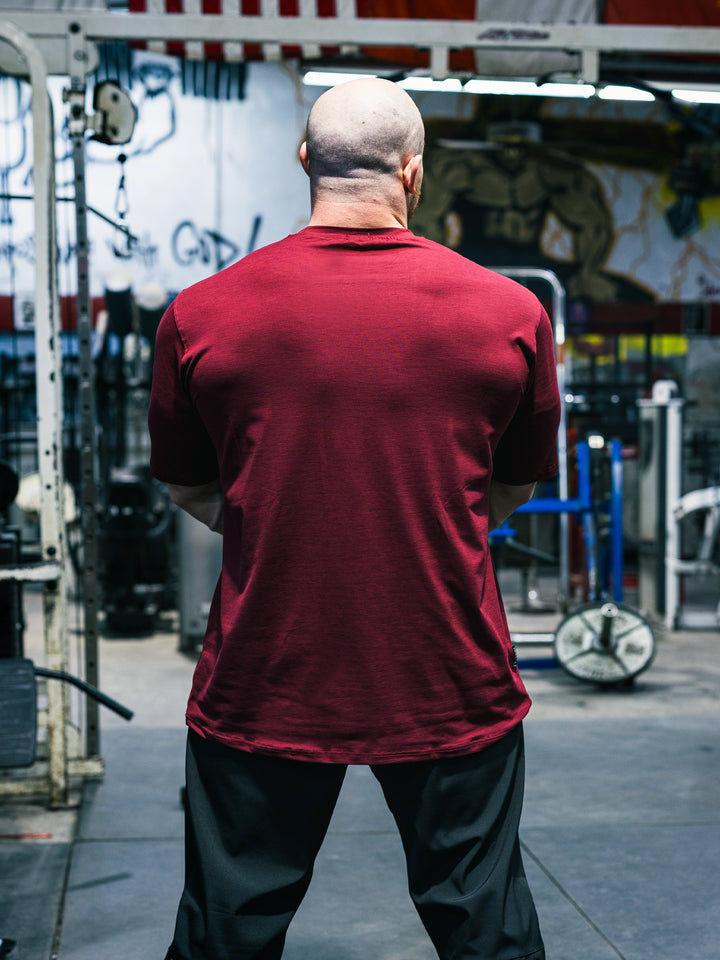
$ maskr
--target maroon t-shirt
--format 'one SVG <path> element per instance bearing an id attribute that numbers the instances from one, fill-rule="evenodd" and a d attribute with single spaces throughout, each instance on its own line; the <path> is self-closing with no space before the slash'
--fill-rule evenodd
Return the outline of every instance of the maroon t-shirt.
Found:
<path id="1" fill-rule="evenodd" d="M 359 230 L 311 227 L 261 250 L 178 295 L 158 329 L 150 415 L 153 475 L 168 483 L 197 485 L 219 476 L 225 498 L 223 564 L 188 705 L 187 722 L 197 733 L 240 749 L 322 762 L 359 763 L 408 761 L 474 752 L 503 735 L 526 715 L 530 702 L 513 661 L 512 644 L 487 547 L 489 479 L 520 485 L 555 475 L 559 405 L 551 325 L 536 297 L 517 284 L 405 229 Z"/>

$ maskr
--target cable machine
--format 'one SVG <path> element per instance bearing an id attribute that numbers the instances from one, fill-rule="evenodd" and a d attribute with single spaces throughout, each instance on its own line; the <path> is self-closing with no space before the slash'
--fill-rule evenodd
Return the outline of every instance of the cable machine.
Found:
<path id="1" fill-rule="evenodd" d="M 71 103 L 76 192 L 81 427 L 84 553 L 84 577 L 86 680 L 69 675 L 66 565 L 68 542 L 64 508 L 63 445 L 63 395 L 57 262 L 54 130 L 45 63 L 37 45 L 13 23 L 0 20 L 0 37 L 22 56 L 28 68 L 32 92 L 35 247 L 36 251 L 34 340 L 36 364 L 37 446 L 41 560 L 31 563 L 1 565 L 0 581 L 43 584 L 43 624 L 46 666 L 32 668 L 33 675 L 47 678 L 47 758 L 36 763 L 34 748 L 27 764 L 11 748 L 13 742 L 26 742 L 26 730 L 17 727 L 17 719 L 29 713 L 17 707 L 27 696 L 35 705 L 34 684 L 29 686 L 16 666 L 30 661 L 15 657 L 0 661 L 3 728 L 10 731 L 1 766 L 28 766 L 24 776 L 0 782 L 0 792 L 17 795 L 47 792 L 53 806 L 67 805 L 70 776 L 98 775 L 103 770 L 97 735 L 97 701 L 116 708 L 97 688 L 97 623 L 94 469 L 95 457 L 87 232 L 84 187 L 84 138 L 88 117 L 78 103 Z M 69 711 L 66 687 L 68 681 L 88 693 L 88 740 L 84 753 L 78 744 L 69 746 Z M 84 71 L 90 61 L 87 53 L 70 47 L 70 62 L 76 65 L 71 92 L 78 89 L 80 70 L 84 100 Z M 108 113 L 99 111 L 98 122 L 105 124 Z M 132 714 L 122 707 L 119 711 L 129 719 Z"/>
<path id="2" fill-rule="evenodd" d="M 53 118 L 47 91 L 47 74 L 44 61 L 37 44 L 13 23 L 3 20 L 0 24 L 0 37 L 22 57 L 27 66 L 32 91 L 34 179 L 34 224 L 37 255 L 35 269 L 35 331 L 38 469 L 40 481 L 40 515 L 41 559 L 35 563 L 0 568 L 0 579 L 18 582 L 35 582 L 43 585 L 43 624 L 48 669 L 63 670 L 67 662 L 67 619 L 64 562 L 67 541 L 60 495 L 63 473 L 60 443 L 62 417 L 59 324 L 59 301 L 56 272 L 57 254 L 55 227 Z M 65 687 L 59 683 L 49 683 L 47 687 L 49 760 L 43 774 L 52 804 L 67 803 L 68 778 L 66 730 L 68 709 Z M 13 793 L 36 792 L 36 784 L 20 782 L 11 785 Z"/>

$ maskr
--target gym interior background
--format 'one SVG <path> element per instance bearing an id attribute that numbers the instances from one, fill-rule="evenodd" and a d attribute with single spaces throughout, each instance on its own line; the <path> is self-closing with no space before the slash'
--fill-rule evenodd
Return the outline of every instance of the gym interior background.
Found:
<path id="1" fill-rule="evenodd" d="M 92 898 L 105 881 L 84 873 L 83 841 L 163 838 L 164 803 L 180 816 L 182 710 L 220 562 L 220 539 L 174 509 L 148 472 L 147 410 L 156 324 L 176 292 L 307 224 L 307 181 L 297 158 L 308 110 L 323 89 L 351 74 L 387 76 L 405 85 L 423 113 L 427 131 L 425 182 L 413 229 L 532 287 L 554 322 L 564 410 L 559 440 L 562 473 L 493 536 L 493 550 L 538 721 L 529 731 L 550 765 L 545 796 L 529 794 L 529 856 L 552 889 L 542 903 L 555 959 L 613 957 L 715 958 L 716 936 L 696 910 L 660 911 L 630 881 L 631 867 L 658 856 L 626 832 L 615 838 L 611 865 L 585 889 L 579 875 L 561 881 L 541 838 L 551 822 L 571 823 L 592 857 L 620 804 L 640 821 L 671 779 L 692 809 L 678 812 L 673 794 L 659 820 L 703 830 L 683 881 L 690 902 L 718 896 L 707 853 L 717 847 L 720 563 L 720 10 L 715 2 L 551 0 L 505 3 L 500 14 L 488 0 L 376 0 L 310 4 L 150 0 L 0 2 L 0 858 L 0 944 L 23 958 L 120 956 L 122 937 Z M 410 918 L 392 935 L 380 921 L 335 919 L 357 931 L 355 947 L 332 948 L 333 924 L 313 900 L 288 951 L 294 957 L 432 956 Z M 358 773 L 336 829 L 389 838 L 367 812 L 367 784 Z M 114 868 L 128 912 L 143 904 L 133 929 L 148 942 L 148 893 L 133 868 Z M 162 800 L 145 785 L 168 748 L 175 759 Z M 386 868 L 387 846 L 367 846 L 367 882 Z M 574 800 L 582 769 L 592 823 L 581 822 Z M 688 839 L 665 834 L 666 866 Z M 303 923 L 325 928 L 324 946 L 304 931 Z M 354 897 L 328 884 L 324 893 L 333 902 Z M 568 777 L 565 810 L 552 789 Z M 138 822 L 157 825 L 137 838 Z"/>

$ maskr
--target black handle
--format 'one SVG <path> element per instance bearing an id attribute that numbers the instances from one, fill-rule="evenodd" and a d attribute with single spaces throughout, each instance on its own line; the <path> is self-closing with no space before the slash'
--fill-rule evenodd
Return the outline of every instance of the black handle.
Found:
<path id="1" fill-rule="evenodd" d="M 108 696 L 92 685 L 83 680 L 63 671 L 57 671 L 35 666 L 34 671 L 37 676 L 63 680 L 77 687 L 94 699 L 129 721 L 133 718 L 134 712 Z"/>

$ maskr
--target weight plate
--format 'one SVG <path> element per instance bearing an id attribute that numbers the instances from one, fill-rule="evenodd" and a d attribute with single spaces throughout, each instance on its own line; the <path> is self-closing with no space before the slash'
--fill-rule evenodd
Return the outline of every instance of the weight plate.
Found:
<path id="1" fill-rule="evenodd" d="M 556 657 L 562 668 L 576 679 L 600 685 L 614 685 L 629 681 L 648 668 L 655 656 L 655 639 L 650 625 L 637 611 L 618 603 L 596 603 L 582 606 L 565 617 L 556 630 L 554 644 Z"/>

